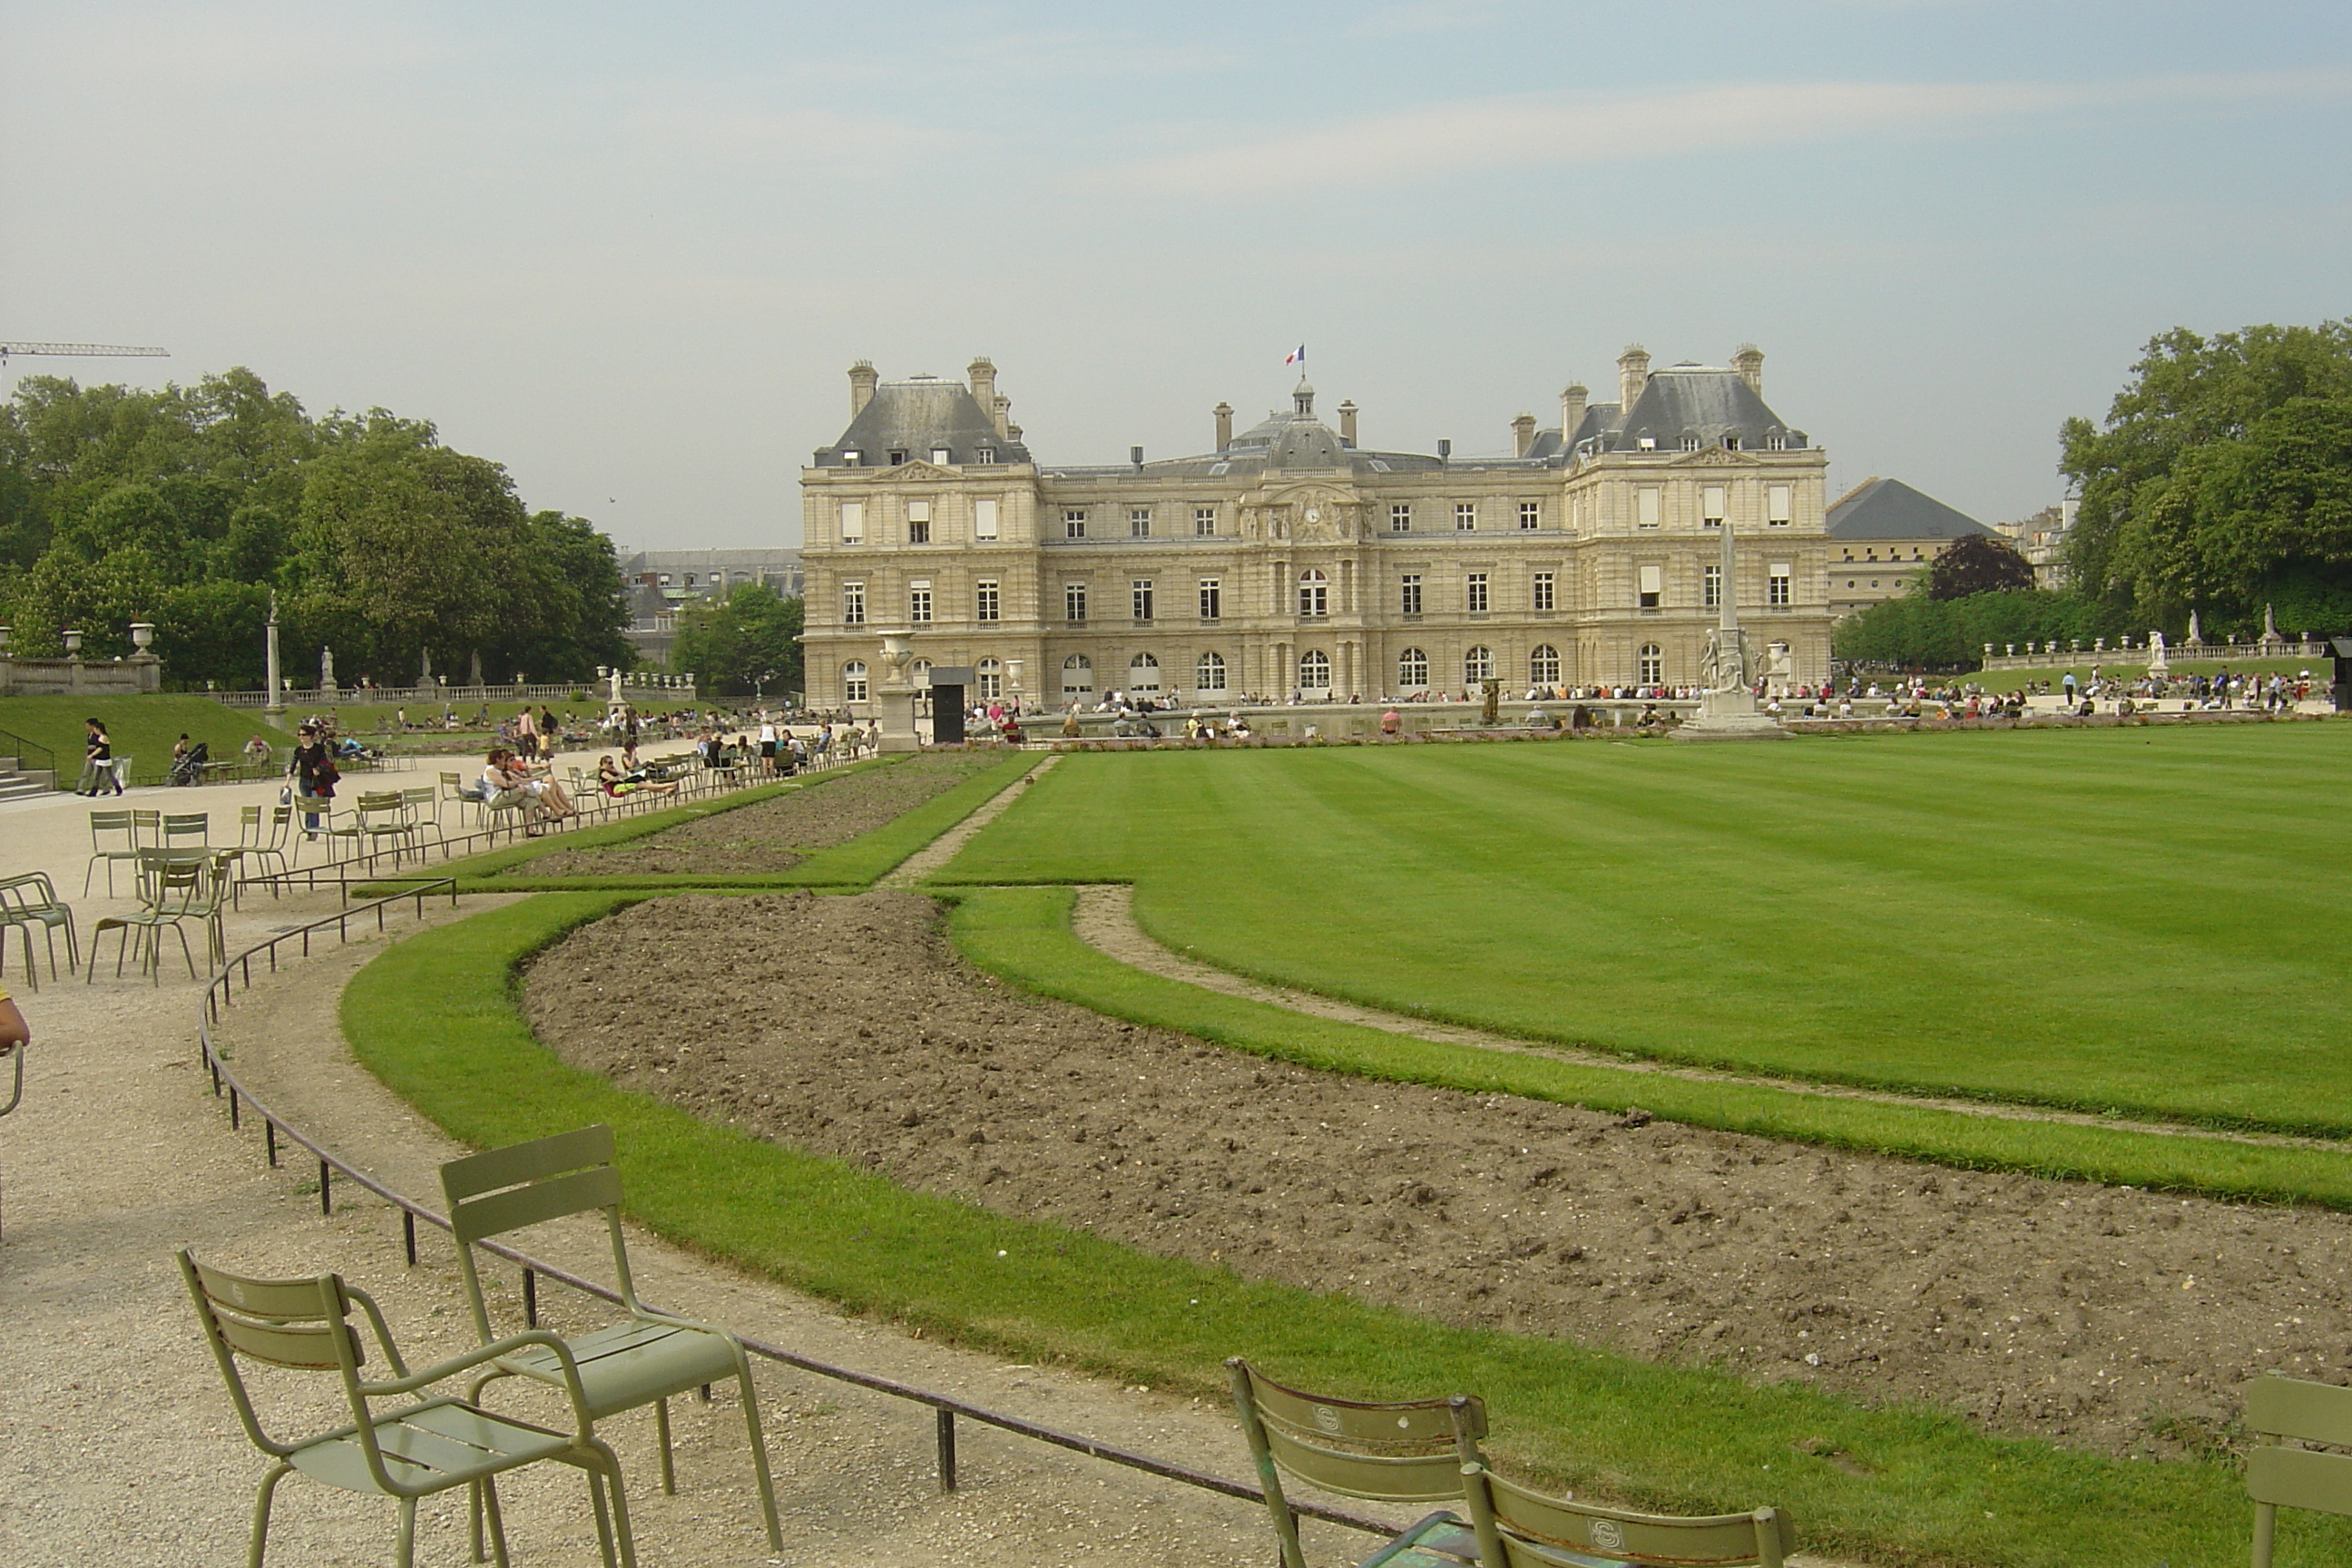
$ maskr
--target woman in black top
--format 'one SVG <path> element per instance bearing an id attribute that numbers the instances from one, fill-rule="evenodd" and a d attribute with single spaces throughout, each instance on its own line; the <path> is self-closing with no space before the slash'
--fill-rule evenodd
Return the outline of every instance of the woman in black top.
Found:
<path id="1" fill-rule="evenodd" d="M 297 798 L 306 802 L 331 799 L 340 775 L 331 750 L 317 725 L 306 723 L 299 728 L 299 740 L 289 771 L 295 780 Z M 315 837 L 320 825 L 320 813 L 305 812 L 305 830 Z"/>
<path id="2" fill-rule="evenodd" d="M 110 742 L 102 721 L 93 716 L 86 720 L 87 738 L 85 767 L 77 786 L 77 794 L 90 796 L 110 792 L 118 796 L 123 793 L 122 785 L 112 771 Z"/>

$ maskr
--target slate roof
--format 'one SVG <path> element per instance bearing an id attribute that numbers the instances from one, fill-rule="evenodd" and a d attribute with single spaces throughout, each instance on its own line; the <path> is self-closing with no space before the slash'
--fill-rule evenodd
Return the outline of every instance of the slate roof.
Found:
<path id="1" fill-rule="evenodd" d="M 1742 376 L 1730 370 L 1683 363 L 1652 373 L 1633 406 L 1620 416 L 1613 404 L 1588 409 L 1588 426 L 1601 406 L 1611 409 L 1611 427 L 1600 437 L 1602 450 L 1638 451 L 1643 437 L 1653 439 L 1656 450 L 1670 450 L 1695 444 L 1698 447 L 1720 445 L 1763 450 L 1776 436 L 1794 448 L 1808 445 L 1803 432 L 1789 429 Z"/>
<path id="2" fill-rule="evenodd" d="M 1875 477 L 1853 489 L 1830 508 L 1825 517 L 1826 532 L 1832 538 L 1857 540 L 1949 539 L 1969 534 L 1990 534 L 1996 531 L 1898 480 Z"/>
<path id="3" fill-rule="evenodd" d="M 914 460 L 928 460 L 935 449 L 946 447 L 952 464 L 972 463 L 977 447 L 993 447 L 997 464 L 1021 464 L 1032 461 L 1025 446 L 998 434 L 993 420 L 963 383 L 920 375 L 905 381 L 879 383 L 871 399 L 833 445 L 816 449 L 814 467 L 842 467 L 841 452 L 851 449 L 861 454 L 861 467 L 885 466 L 895 450 Z"/>

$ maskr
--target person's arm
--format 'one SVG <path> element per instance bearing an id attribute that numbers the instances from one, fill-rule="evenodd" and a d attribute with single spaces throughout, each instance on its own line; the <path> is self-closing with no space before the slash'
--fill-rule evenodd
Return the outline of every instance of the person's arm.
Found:
<path id="1" fill-rule="evenodd" d="M 0 1051 L 27 1045 L 30 1037 L 29 1026 L 16 1004 L 4 992 L 0 992 Z"/>

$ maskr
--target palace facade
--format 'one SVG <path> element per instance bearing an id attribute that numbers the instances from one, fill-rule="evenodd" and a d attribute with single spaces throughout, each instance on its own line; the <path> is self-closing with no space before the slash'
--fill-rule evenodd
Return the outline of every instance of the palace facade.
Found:
<path id="1" fill-rule="evenodd" d="M 1215 449 L 1192 458 L 1082 468 L 1034 460 L 984 358 L 960 383 L 929 376 L 887 383 L 864 361 L 851 370 L 851 421 L 803 473 L 808 700 L 856 708 L 870 700 L 884 631 L 909 632 L 918 668 L 973 666 L 981 696 L 1092 705 L 1108 692 L 1210 706 L 1258 698 L 1349 700 L 1531 686 L 1693 684 L 1721 602 L 1721 528 L 1737 534 L 1736 608 L 1751 638 L 1785 655 L 1790 681 L 1825 679 L 1830 638 L 1824 454 L 1763 401 L 1761 353 L 1743 347 L 1727 369 L 1684 363 L 1656 370 L 1638 347 L 1621 357 L 1617 401 L 1595 403 L 1580 384 L 1562 392 L 1557 429 L 1524 414 L 1512 422 L 1513 457 L 1475 459 L 1360 448 L 1352 402 L 1327 425 L 1303 378 L 1289 407 L 1237 434 L 1229 405 L 1215 408 Z"/>

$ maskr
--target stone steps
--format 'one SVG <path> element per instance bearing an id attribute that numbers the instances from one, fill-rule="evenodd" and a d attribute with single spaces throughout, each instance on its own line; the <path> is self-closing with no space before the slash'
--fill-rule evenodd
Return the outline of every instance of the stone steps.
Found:
<path id="1" fill-rule="evenodd" d="M 18 758 L 0 756 L 0 800 L 34 797 L 54 793 L 58 786 L 55 773 L 48 770 L 23 770 L 18 767 Z"/>

